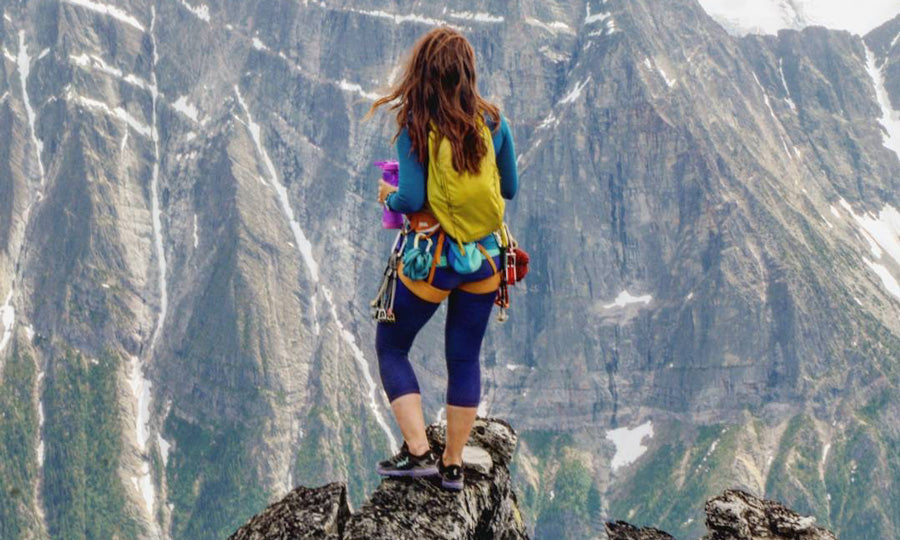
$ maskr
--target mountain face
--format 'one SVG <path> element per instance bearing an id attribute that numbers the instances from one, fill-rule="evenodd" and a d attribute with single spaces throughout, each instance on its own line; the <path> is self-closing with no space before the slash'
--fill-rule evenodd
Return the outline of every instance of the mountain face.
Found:
<path id="1" fill-rule="evenodd" d="M 532 258 L 528 281 L 514 290 L 510 322 L 490 327 L 483 354 L 484 412 L 510 419 L 521 435 L 512 473 L 529 531 L 537 538 L 596 538 L 608 517 L 661 528 L 681 538 L 703 535 L 702 501 L 733 486 L 783 501 L 847 540 L 900 535 L 900 158 L 900 16 L 862 37 L 817 27 L 765 36 L 732 37 L 693 0 L 613 0 L 467 3 L 147 0 L 42 0 L 26 3 L 0 0 L 0 514 L 0 538 L 222 538 L 294 486 L 346 481 L 352 499 L 375 488 L 374 463 L 391 452 L 399 437 L 378 382 L 368 301 L 374 294 L 392 235 L 380 229 L 374 160 L 392 156 L 393 120 L 384 112 L 364 123 L 363 115 L 420 34 L 441 23 L 461 28 L 477 51 L 482 92 L 499 104 L 511 123 L 519 157 L 521 192 L 508 206 L 509 222 Z M 446 387 L 440 315 L 421 336 L 413 354 L 429 419 L 439 416 Z"/>

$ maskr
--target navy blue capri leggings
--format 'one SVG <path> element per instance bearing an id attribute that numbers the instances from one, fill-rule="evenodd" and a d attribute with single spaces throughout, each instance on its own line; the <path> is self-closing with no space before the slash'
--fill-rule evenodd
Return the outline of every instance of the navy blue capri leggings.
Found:
<path id="1" fill-rule="evenodd" d="M 462 407 L 477 407 L 480 399 L 481 385 L 479 358 L 482 341 L 488 324 L 496 293 L 476 294 L 453 288 L 448 298 L 448 307 L 445 331 L 445 352 L 448 375 L 447 404 Z M 416 377 L 408 358 L 410 349 L 417 334 L 432 316 L 441 304 L 420 299 L 398 279 L 394 307 L 396 323 L 378 323 L 376 333 L 376 347 L 380 374 L 384 389 L 390 402 L 408 393 L 420 393 Z M 442 268 L 437 272 L 444 275 L 434 280 L 436 284 L 457 273 Z"/>

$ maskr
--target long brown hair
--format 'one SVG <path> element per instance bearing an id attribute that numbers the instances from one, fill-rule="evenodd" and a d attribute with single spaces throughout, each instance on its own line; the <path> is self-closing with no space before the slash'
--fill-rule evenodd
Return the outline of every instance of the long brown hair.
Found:
<path id="1" fill-rule="evenodd" d="M 401 77 L 385 96 L 376 100 L 365 116 L 370 117 L 378 107 L 397 100 L 389 109 L 398 111 L 396 116 L 398 129 L 392 140 L 392 145 L 404 127 L 408 127 L 413 149 L 417 152 L 419 161 L 424 163 L 428 150 L 428 125 L 432 120 L 437 126 L 438 143 L 445 137 L 451 142 L 454 168 L 459 172 L 468 171 L 474 174 L 479 173 L 479 165 L 487 150 L 477 118 L 486 111 L 494 121 L 494 132 L 500 127 L 500 115 L 498 107 L 482 98 L 477 90 L 474 49 L 462 34 L 448 27 L 438 27 L 428 32 L 417 41 L 410 54 Z"/>

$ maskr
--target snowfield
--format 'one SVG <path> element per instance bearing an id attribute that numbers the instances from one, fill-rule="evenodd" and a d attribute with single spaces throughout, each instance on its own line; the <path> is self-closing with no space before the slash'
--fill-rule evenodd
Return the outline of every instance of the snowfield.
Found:
<path id="1" fill-rule="evenodd" d="M 728 32 L 736 35 L 755 34 L 775 34 L 781 29 L 801 29 L 807 26 L 816 25 L 834 29 L 847 30 L 853 33 L 862 35 L 900 14 L 900 0 L 860 0 L 853 2 L 846 0 L 699 0 L 707 13 L 723 25 Z"/>

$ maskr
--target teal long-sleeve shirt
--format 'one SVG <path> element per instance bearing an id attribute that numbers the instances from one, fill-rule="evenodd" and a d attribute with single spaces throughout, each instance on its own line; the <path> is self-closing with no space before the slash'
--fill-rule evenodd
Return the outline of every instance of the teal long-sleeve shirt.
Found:
<path id="1" fill-rule="evenodd" d="M 398 190 L 387 197 L 386 204 L 393 211 L 407 213 L 419 211 L 423 206 L 426 199 L 426 171 L 424 165 L 419 162 L 417 152 L 413 150 L 408 130 L 404 127 L 397 139 L 396 146 L 399 165 L 399 181 Z M 492 136 L 497 165 L 499 170 L 501 194 L 505 199 L 512 200 L 518 189 L 518 176 L 514 143 L 511 132 L 505 117 L 501 114 L 500 128 Z M 488 117 L 488 127 L 493 128 L 493 121 Z"/>

